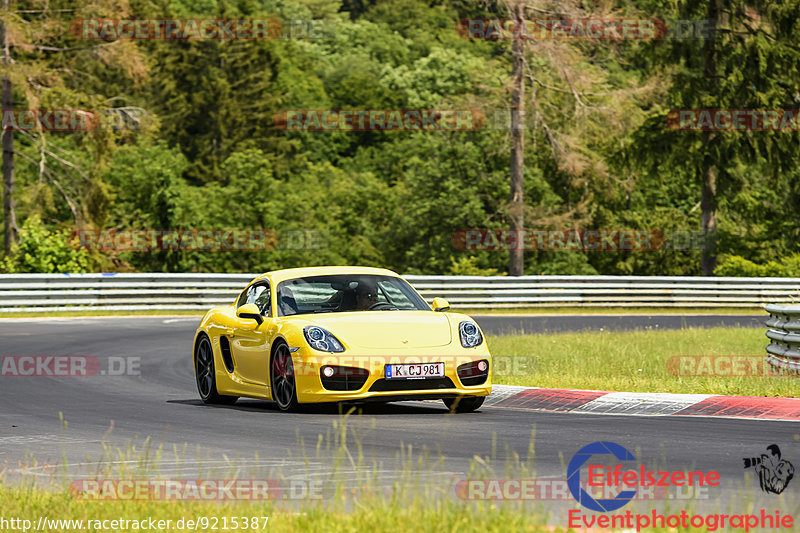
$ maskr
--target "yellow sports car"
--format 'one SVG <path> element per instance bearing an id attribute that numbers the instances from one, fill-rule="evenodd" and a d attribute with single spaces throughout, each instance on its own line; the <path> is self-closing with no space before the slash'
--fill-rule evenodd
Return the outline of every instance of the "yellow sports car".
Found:
<path id="1" fill-rule="evenodd" d="M 254 279 L 232 305 L 213 308 L 204 315 L 195 335 L 193 357 L 198 389 L 204 403 L 233 403 L 241 396 L 275 401 L 281 410 L 289 411 L 304 403 L 355 401 L 388 401 L 441 399 L 452 412 L 467 412 L 477 410 L 491 391 L 491 357 L 480 328 L 469 316 L 449 312 L 447 300 L 435 298 L 432 307 L 401 277 L 389 270 L 363 267 L 310 267 L 269 272 Z"/>

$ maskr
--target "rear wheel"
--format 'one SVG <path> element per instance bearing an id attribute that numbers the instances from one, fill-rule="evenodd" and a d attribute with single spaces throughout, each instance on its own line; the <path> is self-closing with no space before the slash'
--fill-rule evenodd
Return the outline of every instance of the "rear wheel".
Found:
<path id="1" fill-rule="evenodd" d="M 209 338 L 203 333 L 197 340 L 195 351 L 195 367 L 197 387 L 202 401 L 207 404 L 232 404 L 237 401 L 238 397 L 234 396 L 227 396 L 218 394 L 216 385 L 214 360 L 212 348 Z"/>
<path id="2" fill-rule="evenodd" d="M 443 401 L 450 411 L 456 413 L 462 413 L 471 412 L 477 410 L 484 402 L 485 397 L 467 396 L 463 396 L 455 398 L 449 398 L 443 399 Z"/>
<path id="3" fill-rule="evenodd" d="M 278 406 L 283 411 L 291 411 L 296 409 L 298 405 L 293 364 L 291 354 L 286 344 L 281 343 L 276 347 L 272 358 L 271 373 L 272 395 Z"/>

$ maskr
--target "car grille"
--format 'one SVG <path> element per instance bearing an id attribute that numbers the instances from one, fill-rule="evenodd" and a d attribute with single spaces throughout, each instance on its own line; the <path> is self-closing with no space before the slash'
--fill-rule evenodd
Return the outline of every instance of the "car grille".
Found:
<path id="1" fill-rule="evenodd" d="M 402 380 L 404 379 L 393 380 L 389 380 L 382 378 L 375 381 L 369 390 L 373 392 L 404 391 L 415 390 L 431 390 L 455 388 L 454 384 L 450 378 L 445 377 L 443 378 L 417 379 Z"/>

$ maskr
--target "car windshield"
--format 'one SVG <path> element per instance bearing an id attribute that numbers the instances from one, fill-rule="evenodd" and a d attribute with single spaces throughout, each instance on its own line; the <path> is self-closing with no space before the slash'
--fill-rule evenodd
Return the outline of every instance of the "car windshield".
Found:
<path id="1" fill-rule="evenodd" d="M 431 310 L 425 302 L 407 282 L 397 277 L 377 275 L 353 275 L 341 274 L 302 277 L 284 281 L 278 284 L 277 292 L 279 316 L 317 313 L 367 311 Z"/>

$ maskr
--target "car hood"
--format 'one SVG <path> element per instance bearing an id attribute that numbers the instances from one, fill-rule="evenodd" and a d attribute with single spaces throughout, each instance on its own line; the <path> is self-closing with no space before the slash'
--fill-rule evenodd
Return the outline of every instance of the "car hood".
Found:
<path id="1" fill-rule="evenodd" d="M 366 348 L 386 349 L 397 348 L 423 348 L 449 345 L 452 340 L 450 324 L 445 314 L 428 311 L 362 311 L 357 312 L 333 313 L 315 316 L 310 321 L 328 330 L 346 344 Z"/>

